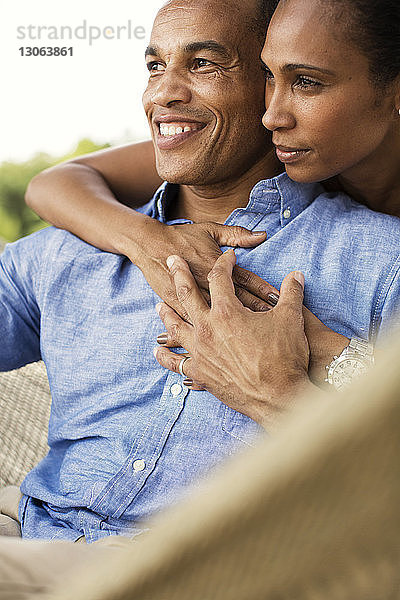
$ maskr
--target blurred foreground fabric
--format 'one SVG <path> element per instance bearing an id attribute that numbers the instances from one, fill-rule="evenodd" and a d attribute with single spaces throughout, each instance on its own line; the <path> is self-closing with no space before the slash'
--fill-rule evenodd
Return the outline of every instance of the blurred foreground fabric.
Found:
<path id="1" fill-rule="evenodd" d="M 257 447 L 234 458 L 202 485 L 202 489 L 180 505 L 153 519 L 152 531 L 116 554 L 114 559 L 97 554 L 93 564 L 82 571 L 77 567 L 56 591 L 33 596 L 58 600 L 395 600 L 400 599 L 400 434 L 400 346 L 398 342 L 368 377 L 344 394 L 317 394 L 291 417 L 273 439 L 261 440 Z M 46 432 L 50 399 L 44 366 L 37 363 L 0 376 L 0 483 L 18 483 L 46 451 Z"/>
<path id="2" fill-rule="evenodd" d="M 345 393 L 328 395 L 319 394 L 289 418 L 280 432 L 273 439 L 261 440 L 257 447 L 235 458 L 209 480 L 188 500 L 152 520 L 152 532 L 111 561 L 98 561 L 82 572 L 77 571 L 68 588 L 60 589 L 50 596 L 55 600 L 373 600 L 397 600 L 400 596 L 400 434 L 400 346 L 398 342 L 368 376 Z"/>

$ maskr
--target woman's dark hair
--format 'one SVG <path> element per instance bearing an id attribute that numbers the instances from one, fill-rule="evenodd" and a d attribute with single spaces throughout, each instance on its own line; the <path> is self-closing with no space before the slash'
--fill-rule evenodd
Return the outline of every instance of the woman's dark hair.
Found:
<path id="1" fill-rule="evenodd" d="M 371 79 L 374 84 L 385 86 L 393 82 L 400 74 L 400 0 L 321 0 L 321 5 L 329 9 L 333 24 L 338 22 L 338 13 L 337 9 L 341 9 L 339 19 L 345 22 L 349 38 L 369 60 Z"/>

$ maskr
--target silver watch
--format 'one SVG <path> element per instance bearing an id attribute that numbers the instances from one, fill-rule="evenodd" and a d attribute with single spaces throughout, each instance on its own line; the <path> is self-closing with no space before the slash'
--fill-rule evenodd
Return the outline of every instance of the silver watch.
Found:
<path id="1" fill-rule="evenodd" d="M 364 340 L 356 338 L 352 338 L 349 345 L 345 348 L 339 356 L 335 356 L 332 362 L 326 367 L 327 371 L 327 378 L 325 381 L 339 390 L 348 386 L 357 378 L 366 373 L 370 366 L 374 363 L 373 348 L 372 344 Z"/>

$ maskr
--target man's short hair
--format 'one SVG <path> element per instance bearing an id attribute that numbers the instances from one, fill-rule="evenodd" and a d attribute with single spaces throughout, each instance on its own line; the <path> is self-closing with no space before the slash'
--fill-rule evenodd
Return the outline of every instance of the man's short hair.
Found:
<path id="1" fill-rule="evenodd" d="M 256 0 L 255 16 L 250 17 L 250 24 L 249 22 L 250 30 L 259 38 L 260 42 L 263 42 L 265 38 L 267 29 L 273 13 L 278 5 L 279 0 Z M 165 0 L 161 7 L 165 7 L 173 0 Z"/>
<path id="2" fill-rule="evenodd" d="M 255 17 L 256 18 L 252 19 L 251 30 L 259 37 L 261 41 L 264 41 L 269 23 L 276 8 L 280 0 L 257 0 L 256 7 L 256 12 Z"/>

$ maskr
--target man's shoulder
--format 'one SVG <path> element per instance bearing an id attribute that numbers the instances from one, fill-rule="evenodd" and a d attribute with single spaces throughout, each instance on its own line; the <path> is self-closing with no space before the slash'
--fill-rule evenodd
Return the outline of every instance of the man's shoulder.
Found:
<path id="1" fill-rule="evenodd" d="M 31 268 L 39 269 L 48 263 L 54 267 L 56 263 L 62 263 L 81 257 L 97 254 L 108 254 L 100 250 L 83 241 L 69 232 L 50 226 L 6 245 L 2 257 L 3 265 L 12 264 L 19 267 Z"/>
<path id="2" fill-rule="evenodd" d="M 371 210 L 367 207 L 357 202 L 344 193 L 334 193 L 324 192 L 317 197 L 313 204 L 313 209 L 320 218 L 328 220 L 332 223 L 333 229 L 343 231 L 348 231 L 352 238 L 359 237 L 371 244 L 379 243 L 387 245 L 389 239 L 393 239 L 398 250 L 400 246 L 400 218 L 395 216 Z"/>
<path id="3" fill-rule="evenodd" d="M 332 210 L 339 211 L 345 220 L 362 220 L 362 222 L 371 222 L 382 223 L 383 226 L 392 227 L 400 227 L 400 218 L 395 216 L 372 210 L 366 206 L 356 201 L 346 194 L 341 192 L 325 192 L 318 195 L 314 202 L 318 205 L 318 210 L 322 209 L 328 211 Z"/>
<path id="4" fill-rule="evenodd" d="M 75 246 L 76 248 L 85 247 L 91 248 L 92 247 L 69 232 L 52 226 L 49 226 L 6 245 L 5 249 L 11 251 L 25 251 L 28 249 L 39 249 L 44 251 L 50 247 L 66 245 L 71 246 Z"/>

